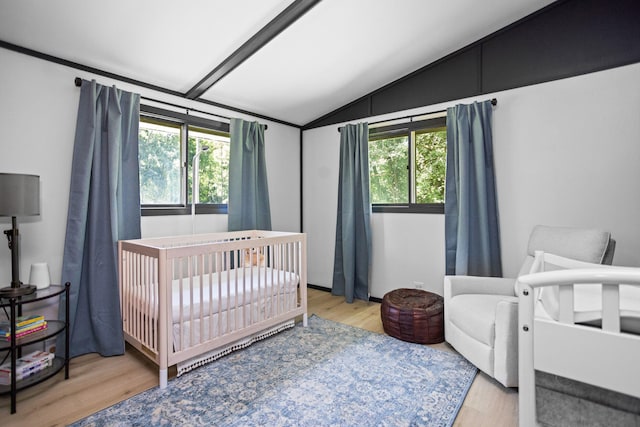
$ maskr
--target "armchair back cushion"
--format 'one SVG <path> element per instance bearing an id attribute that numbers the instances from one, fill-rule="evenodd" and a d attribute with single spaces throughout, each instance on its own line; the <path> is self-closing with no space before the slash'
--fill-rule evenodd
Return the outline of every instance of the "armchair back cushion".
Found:
<path id="1" fill-rule="evenodd" d="M 593 229 L 536 225 L 530 236 L 527 251 L 527 256 L 518 275 L 529 274 L 535 257 L 535 251 L 541 251 L 581 261 L 599 264 L 612 264 L 615 242 L 611 237 L 609 232 Z"/>

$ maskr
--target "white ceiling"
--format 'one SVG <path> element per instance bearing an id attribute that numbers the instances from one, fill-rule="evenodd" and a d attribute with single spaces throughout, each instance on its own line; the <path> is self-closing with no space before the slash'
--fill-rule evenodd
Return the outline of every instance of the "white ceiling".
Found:
<path id="1" fill-rule="evenodd" d="M 202 95 L 204 99 L 299 125 L 305 124 L 330 112 L 479 39 L 549 4 L 552 0 L 323 0 Z M 294 1 L 292 0 L 111 0 L 104 2 L 93 0 L 0 0 L 0 40 L 43 53 L 178 92 L 185 93 Z"/>

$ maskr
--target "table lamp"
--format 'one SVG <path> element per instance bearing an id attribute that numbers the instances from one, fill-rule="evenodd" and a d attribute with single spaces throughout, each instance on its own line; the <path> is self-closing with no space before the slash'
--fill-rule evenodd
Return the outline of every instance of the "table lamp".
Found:
<path id="1" fill-rule="evenodd" d="M 39 176 L 23 174 L 0 173 L 0 217 L 12 217 L 12 229 L 3 231 L 8 240 L 8 245 L 11 253 L 12 278 L 10 287 L 0 288 L 0 298 L 8 298 L 31 294 L 36 290 L 35 286 L 21 284 L 19 277 L 19 233 L 17 227 L 17 216 L 32 216 L 40 214 Z"/>

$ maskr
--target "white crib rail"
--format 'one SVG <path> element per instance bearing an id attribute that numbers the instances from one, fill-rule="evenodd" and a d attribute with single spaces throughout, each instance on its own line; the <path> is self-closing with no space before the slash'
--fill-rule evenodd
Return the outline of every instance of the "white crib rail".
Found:
<path id="1" fill-rule="evenodd" d="M 578 262 L 553 255 L 538 253 L 537 258 L 541 257 L 538 271 L 542 270 L 547 261 L 558 267 L 570 269 L 541 272 L 518 277 L 519 313 L 519 423 L 521 427 L 537 425 L 536 414 L 535 370 L 542 371 L 636 397 L 640 397 L 640 364 L 638 360 L 640 353 L 640 335 L 620 332 L 620 285 L 640 286 L 640 268 L 613 267 Z M 602 285 L 602 318 L 601 327 L 579 325 L 574 323 L 574 284 L 595 286 Z M 559 309 L 558 320 L 536 316 L 536 307 L 538 290 L 559 285 Z"/>

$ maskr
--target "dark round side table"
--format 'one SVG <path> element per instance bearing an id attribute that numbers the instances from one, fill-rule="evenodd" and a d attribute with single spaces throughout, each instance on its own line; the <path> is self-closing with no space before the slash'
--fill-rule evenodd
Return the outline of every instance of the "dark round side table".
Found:
<path id="1" fill-rule="evenodd" d="M 432 344 L 444 341 L 444 307 L 443 298 L 437 294 L 419 289 L 403 288 L 391 291 L 384 295 L 381 307 L 381 315 L 384 331 L 389 335 L 405 341 L 423 344 Z"/>

